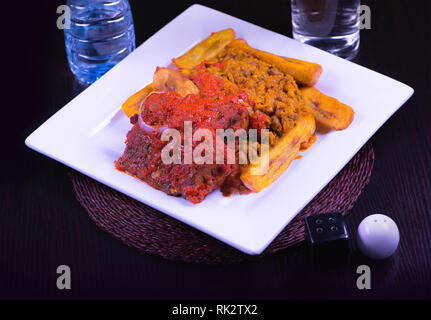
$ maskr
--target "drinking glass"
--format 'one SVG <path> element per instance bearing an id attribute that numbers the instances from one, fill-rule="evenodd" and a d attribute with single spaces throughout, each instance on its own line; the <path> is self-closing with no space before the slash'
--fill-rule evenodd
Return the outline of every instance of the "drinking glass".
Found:
<path id="1" fill-rule="evenodd" d="M 359 46 L 359 14 L 360 0 L 291 0 L 292 14 L 292 29 L 294 39 L 319 48 L 346 59 L 352 59 L 357 53 Z"/>

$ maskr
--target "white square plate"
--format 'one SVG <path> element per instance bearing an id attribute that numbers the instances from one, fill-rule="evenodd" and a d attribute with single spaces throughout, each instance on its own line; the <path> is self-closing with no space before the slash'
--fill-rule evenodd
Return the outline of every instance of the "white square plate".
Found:
<path id="1" fill-rule="evenodd" d="M 376 131 L 413 93 L 413 89 L 395 80 L 307 45 L 212 9 L 199 5 L 193 5 L 159 31 L 92 85 L 61 109 L 28 137 L 25 142 L 27 146 L 80 172 L 196 228 L 248 254 L 260 254 L 277 235 L 292 219 L 344 166 Z M 211 33 L 226 28 L 234 28 L 238 37 L 246 39 L 253 47 L 281 55 L 319 63 L 324 71 L 316 87 L 326 93 L 353 107 L 356 113 L 354 121 L 348 129 L 319 136 L 317 142 L 304 154 L 302 159 L 293 162 L 286 172 L 272 185 L 259 193 L 242 196 L 223 197 L 219 191 L 212 192 L 202 203 L 195 205 L 183 199 L 169 196 L 115 169 L 114 163 L 124 151 L 126 134 L 131 127 L 127 117 L 121 112 L 121 104 L 130 96 L 151 81 L 156 66 L 169 66 L 171 58 L 179 56 Z"/>

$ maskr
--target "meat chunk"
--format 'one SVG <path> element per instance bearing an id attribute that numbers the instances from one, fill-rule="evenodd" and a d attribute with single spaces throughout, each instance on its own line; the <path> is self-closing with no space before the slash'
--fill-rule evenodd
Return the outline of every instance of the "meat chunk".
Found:
<path id="1" fill-rule="evenodd" d="M 149 185 L 170 195 L 178 196 L 182 196 L 193 203 L 198 203 L 204 200 L 207 195 L 221 186 L 228 176 L 233 175 L 238 169 L 238 164 L 180 164 L 166 164 L 162 162 L 161 151 L 165 144 L 155 131 L 148 133 L 140 129 L 139 125 L 135 124 L 131 131 L 127 134 L 126 148 L 123 154 L 115 164 L 117 169 L 128 173 L 143 181 L 147 182 Z"/>

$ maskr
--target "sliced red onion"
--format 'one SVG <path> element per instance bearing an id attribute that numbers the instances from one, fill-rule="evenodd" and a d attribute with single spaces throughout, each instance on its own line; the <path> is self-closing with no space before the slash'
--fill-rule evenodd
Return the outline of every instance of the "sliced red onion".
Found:
<path id="1" fill-rule="evenodd" d="M 158 130 L 161 134 L 162 133 L 166 130 L 169 129 L 167 125 L 164 125 L 160 127 L 159 126 Z"/>
<path id="2" fill-rule="evenodd" d="M 158 128 L 158 129 L 153 126 L 146 123 L 142 118 L 142 109 L 145 103 L 149 96 L 155 93 L 161 93 L 161 91 L 154 91 L 148 95 L 147 98 L 142 100 L 139 107 L 138 119 L 138 123 L 140 127 L 144 132 L 148 133 L 153 131 L 157 129 L 159 131 L 158 132 L 162 133 L 169 128 L 167 125 L 164 125 Z"/>
<path id="3" fill-rule="evenodd" d="M 154 127 L 152 127 L 152 126 L 145 123 L 141 118 L 142 117 L 139 117 L 138 122 L 139 125 L 141 129 L 147 133 L 154 131 Z"/>
<path id="4" fill-rule="evenodd" d="M 145 98 L 144 100 L 142 100 L 139 107 L 138 118 L 138 123 L 140 127 L 143 131 L 148 133 L 154 131 L 154 127 L 150 125 L 147 124 L 142 118 L 142 108 L 146 100 Z"/>

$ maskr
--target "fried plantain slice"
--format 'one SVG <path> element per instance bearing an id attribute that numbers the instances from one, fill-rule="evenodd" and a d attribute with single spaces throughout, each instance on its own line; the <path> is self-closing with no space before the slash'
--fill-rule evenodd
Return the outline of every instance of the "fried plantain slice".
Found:
<path id="1" fill-rule="evenodd" d="M 154 90 L 165 91 L 173 91 L 179 93 L 183 97 L 189 94 L 199 94 L 199 90 L 195 84 L 190 80 L 185 77 L 179 70 L 175 70 L 168 68 L 157 67 L 156 71 L 153 77 L 153 84 Z"/>
<path id="2" fill-rule="evenodd" d="M 318 81 L 322 72 L 322 67 L 318 64 L 302 60 L 286 57 L 282 58 L 287 61 L 287 64 L 285 65 L 286 73 L 292 75 L 297 82 L 303 85 L 310 86 L 314 86 Z"/>
<path id="3" fill-rule="evenodd" d="M 140 104 L 150 93 L 154 91 L 153 84 L 151 83 L 145 87 L 131 96 L 123 103 L 122 108 L 123 111 L 129 118 L 138 113 L 139 111 Z"/>
<path id="4" fill-rule="evenodd" d="M 322 125 L 331 129 L 340 130 L 346 129 L 351 123 L 354 117 L 354 112 L 352 108 L 334 98 L 325 95 L 313 87 L 305 87 L 300 89 L 300 92 L 304 100 L 304 106 L 305 110 L 314 116 L 318 124 Z"/>
<path id="5" fill-rule="evenodd" d="M 291 58 L 283 57 L 270 53 L 252 48 L 248 44 L 244 39 L 236 39 L 229 44 L 228 46 L 244 50 L 255 57 L 267 63 L 271 64 L 281 71 L 292 76 L 299 84 L 306 86 L 312 86 L 316 84 L 322 72 L 322 67 L 318 64 Z"/>
<path id="6" fill-rule="evenodd" d="M 199 90 L 193 82 L 182 75 L 181 71 L 167 68 L 162 68 L 158 67 L 153 77 L 153 83 L 151 83 L 127 99 L 125 103 L 122 106 L 122 110 L 129 118 L 138 113 L 141 102 L 147 98 L 153 91 L 173 91 L 178 93 L 183 97 L 189 94 L 199 94 Z"/>
<path id="7" fill-rule="evenodd" d="M 172 59 L 173 63 L 180 69 L 189 69 L 199 65 L 202 61 L 210 59 L 214 57 L 227 45 L 235 38 L 235 32 L 229 28 L 213 33 L 207 38 L 199 43 L 183 55 L 177 58 Z"/>
<path id="8" fill-rule="evenodd" d="M 246 187 L 255 192 L 259 192 L 263 189 L 272 184 L 289 166 L 296 156 L 301 147 L 301 144 L 307 142 L 314 133 L 316 127 L 314 118 L 311 114 L 303 113 L 298 116 L 296 126 L 282 136 L 275 146 L 269 150 L 268 158 L 261 154 L 261 159 L 269 159 L 268 167 L 263 166 L 260 164 L 252 164 L 248 165 L 241 175 L 240 179 Z"/>

